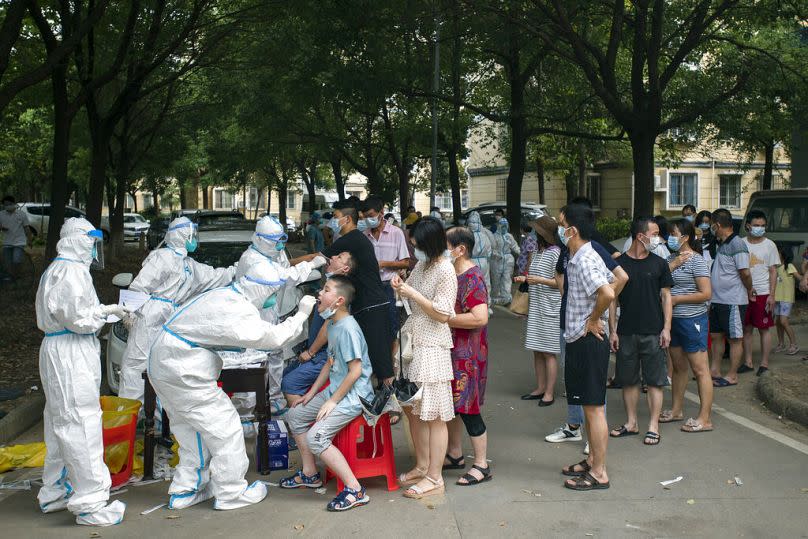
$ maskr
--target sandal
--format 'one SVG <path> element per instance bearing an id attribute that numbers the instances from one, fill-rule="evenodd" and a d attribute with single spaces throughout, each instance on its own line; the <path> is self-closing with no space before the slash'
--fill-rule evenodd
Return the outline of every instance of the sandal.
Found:
<path id="1" fill-rule="evenodd" d="M 800 350 L 799 346 L 795 345 L 797 344 L 793 344 L 787 349 L 786 354 L 789 355 L 796 355 Z"/>
<path id="2" fill-rule="evenodd" d="M 719 388 L 735 386 L 737 385 L 737 382 L 733 383 L 729 382 L 726 378 L 716 378 L 718 379 L 713 379 L 713 385 L 715 388 Z"/>
<path id="3" fill-rule="evenodd" d="M 661 440 L 661 436 L 657 433 L 652 431 L 648 431 L 645 436 L 643 443 L 645 445 L 654 446 L 659 444 Z"/>
<path id="4" fill-rule="evenodd" d="M 418 482 L 426 476 L 427 470 L 416 467 L 414 469 L 399 475 L 398 480 L 400 485 L 407 487 L 414 484 Z M 408 478 L 407 476 L 413 472 L 417 472 L 417 476 Z"/>
<path id="5" fill-rule="evenodd" d="M 366 490 L 363 486 L 360 490 L 355 490 L 345 487 L 327 506 L 327 511 L 335 512 L 346 511 L 356 507 L 368 504 L 370 499 L 366 494 Z M 353 499 L 348 499 L 350 495 Z"/>
<path id="6" fill-rule="evenodd" d="M 690 418 L 680 429 L 681 431 L 691 433 L 704 432 L 708 432 L 713 430 L 712 426 L 707 427 L 702 424 L 694 418 Z"/>
<path id="7" fill-rule="evenodd" d="M 583 475 L 569 479 L 564 482 L 564 487 L 574 490 L 585 491 L 603 489 L 607 489 L 611 486 L 609 481 L 601 483 L 588 472 Z"/>
<path id="8" fill-rule="evenodd" d="M 768 367 L 762 366 L 758 368 L 756 376 L 760 377 L 762 375 L 769 371 Z"/>
<path id="9" fill-rule="evenodd" d="M 464 456 L 460 455 L 462 456 L 456 458 L 452 457 L 447 453 L 445 457 L 449 462 L 449 464 L 443 464 L 442 470 L 448 470 L 465 469 Z"/>
<path id="10" fill-rule="evenodd" d="M 445 493 L 445 487 L 443 479 L 435 480 L 426 475 L 425 474 L 424 478 L 433 486 L 427 490 L 425 490 L 416 484 L 414 484 L 407 489 L 403 494 L 404 497 L 415 499 L 421 499 L 427 497 Z"/>
<path id="11" fill-rule="evenodd" d="M 779 344 L 771 351 L 774 353 L 779 353 L 783 352 L 787 350 L 787 348 L 785 344 Z"/>
<path id="12" fill-rule="evenodd" d="M 456 483 L 456 485 L 463 486 L 467 486 L 476 485 L 494 479 L 490 471 L 490 466 L 483 468 L 475 464 L 472 468 L 480 472 L 484 476 L 480 479 L 468 473 L 464 474 Z M 465 483 L 460 481 L 465 480 Z"/>
<path id="13" fill-rule="evenodd" d="M 672 410 L 664 410 L 660 415 L 658 419 L 659 423 L 667 423 L 683 421 L 684 419 L 682 415 L 678 417 L 674 416 Z"/>
<path id="14" fill-rule="evenodd" d="M 754 367 L 751 367 L 745 364 L 742 364 L 738 369 L 736 373 L 741 374 L 754 371 Z"/>
<path id="15" fill-rule="evenodd" d="M 616 438 L 628 436 L 638 435 L 640 431 L 629 431 L 624 424 L 618 428 L 613 428 L 609 435 Z"/>
<path id="16" fill-rule="evenodd" d="M 309 488 L 318 488 L 322 487 L 322 481 L 319 471 L 311 476 L 305 476 L 301 468 L 293 475 L 283 479 L 279 483 L 279 487 L 284 489 Z M 299 477 L 300 481 L 296 481 Z"/>
<path id="17" fill-rule="evenodd" d="M 562 468 L 562 474 L 566 476 L 570 476 L 574 477 L 583 475 L 587 473 L 592 469 L 588 462 L 586 458 L 578 463 Z M 579 466 L 583 469 L 579 471 L 573 469 L 577 466 Z"/>

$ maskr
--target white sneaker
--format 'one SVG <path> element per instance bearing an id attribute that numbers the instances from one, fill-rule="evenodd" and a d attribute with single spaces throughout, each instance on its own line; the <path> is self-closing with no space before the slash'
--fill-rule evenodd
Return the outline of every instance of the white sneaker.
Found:
<path id="1" fill-rule="evenodd" d="M 568 424 L 564 424 L 551 434 L 545 437 L 545 441 L 552 443 L 569 442 L 582 441 L 582 437 L 580 427 L 577 429 L 570 429 Z"/>
<path id="2" fill-rule="evenodd" d="M 76 523 L 80 525 L 95 526 L 102 527 L 116 525 L 123 521 L 126 504 L 119 500 L 115 500 L 99 510 L 89 513 L 85 513 L 79 514 L 76 518 Z"/>
<path id="3" fill-rule="evenodd" d="M 231 500 L 221 500 L 217 499 L 214 504 L 214 509 L 219 510 L 230 510 L 244 507 L 258 503 L 267 497 L 268 492 L 266 484 L 261 481 L 255 481 L 244 490 L 241 495 Z"/>
<path id="4" fill-rule="evenodd" d="M 589 442 L 587 442 L 583 451 L 583 454 L 588 456 L 590 453 L 590 449 Z"/>

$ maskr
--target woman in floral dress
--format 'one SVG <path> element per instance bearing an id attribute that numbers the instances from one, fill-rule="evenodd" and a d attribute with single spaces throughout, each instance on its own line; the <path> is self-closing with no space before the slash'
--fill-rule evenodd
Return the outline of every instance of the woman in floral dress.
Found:
<path id="1" fill-rule="evenodd" d="M 490 480 L 492 476 L 487 461 L 487 431 L 481 413 L 487 378 L 488 343 L 487 338 L 488 310 L 488 294 L 483 273 L 472 261 L 470 255 L 474 247 L 474 235 L 468 228 L 454 227 L 447 232 L 448 247 L 457 277 L 457 296 L 455 306 L 455 317 L 449 321 L 453 338 L 452 359 L 454 378 L 452 384 L 455 418 L 449 425 L 449 442 L 444 469 L 466 469 L 462 444 L 462 432 L 463 424 L 470 437 L 474 453 L 474 465 L 455 483 L 462 486 L 474 485 Z"/>

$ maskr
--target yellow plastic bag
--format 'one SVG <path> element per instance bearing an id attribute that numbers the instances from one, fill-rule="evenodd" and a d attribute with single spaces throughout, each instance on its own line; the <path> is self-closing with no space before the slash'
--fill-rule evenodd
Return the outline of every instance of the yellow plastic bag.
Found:
<path id="1" fill-rule="evenodd" d="M 103 396 L 99 399 L 102 412 L 102 420 L 103 428 L 107 429 L 124 426 L 136 421 L 141 405 L 140 401 L 111 396 Z M 109 469 L 111 474 L 119 473 L 127 463 L 129 455 L 129 441 L 104 446 L 104 459 Z"/>
<path id="2" fill-rule="evenodd" d="M 44 466 L 44 461 L 46 454 L 46 447 L 44 441 L 35 443 L 4 447 L 0 447 L 0 474 L 16 468 L 31 468 Z"/>

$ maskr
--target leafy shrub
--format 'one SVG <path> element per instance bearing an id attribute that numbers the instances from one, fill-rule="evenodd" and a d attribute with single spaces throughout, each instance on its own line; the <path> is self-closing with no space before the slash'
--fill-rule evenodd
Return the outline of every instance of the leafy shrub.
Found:
<path id="1" fill-rule="evenodd" d="M 606 217 L 597 220 L 596 227 L 607 241 L 611 241 L 628 236 L 630 229 L 631 221 L 627 219 Z"/>

